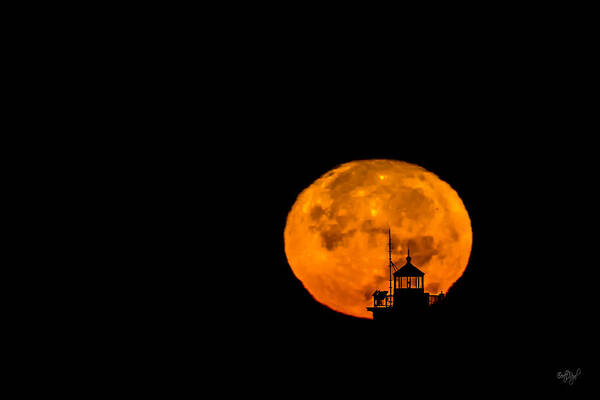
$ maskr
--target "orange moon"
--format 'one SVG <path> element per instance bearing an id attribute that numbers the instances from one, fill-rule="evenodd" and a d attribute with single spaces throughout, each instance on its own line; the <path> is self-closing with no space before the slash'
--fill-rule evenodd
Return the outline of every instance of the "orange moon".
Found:
<path id="1" fill-rule="evenodd" d="M 472 232 L 470 218 L 461 198 L 453 188 L 433 173 L 417 165 L 394 160 L 361 160 L 345 163 L 326 173 L 299 194 L 288 215 L 284 233 L 285 252 L 289 264 L 295 275 L 317 301 L 336 311 L 357 317 L 373 318 L 366 308 L 372 304 L 372 294 L 376 289 L 387 290 L 389 285 L 388 252 L 388 226 L 392 234 L 392 257 L 397 267 L 403 266 L 409 245 L 413 264 L 425 273 L 425 291 L 434 294 L 447 291 L 462 274 L 467 266 L 472 246 Z"/>

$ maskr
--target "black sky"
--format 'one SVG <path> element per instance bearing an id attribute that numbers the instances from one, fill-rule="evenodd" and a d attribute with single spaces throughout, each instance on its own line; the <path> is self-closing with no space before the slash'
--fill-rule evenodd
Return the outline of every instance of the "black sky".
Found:
<path id="1" fill-rule="evenodd" d="M 540 126 L 534 136 L 521 120 L 503 120 L 474 112 L 469 124 L 458 124 L 447 115 L 430 115 L 436 123 L 425 123 L 416 118 L 404 120 L 401 112 L 391 121 L 379 121 L 371 112 L 349 120 L 349 115 L 322 119 L 303 115 L 301 122 L 271 128 L 272 135 L 244 158 L 252 174 L 239 194 L 243 199 L 249 219 L 242 230 L 236 229 L 233 241 L 241 240 L 244 257 L 239 267 L 252 271 L 242 290 L 251 305 L 245 306 L 245 323 L 253 329 L 246 333 L 250 343 L 260 343 L 260 354 L 289 367 L 306 362 L 330 364 L 351 375 L 367 369 L 371 361 L 385 358 L 386 344 L 414 340 L 423 346 L 423 351 L 408 350 L 408 354 L 419 359 L 416 363 L 400 364 L 395 368 L 410 375 L 426 370 L 435 359 L 452 370 L 451 376 L 465 370 L 451 365 L 470 363 L 478 378 L 486 382 L 503 382 L 502 376 L 523 363 L 531 365 L 524 371 L 515 372 L 522 381 L 541 379 L 553 383 L 555 370 L 578 365 L 586 351 L 591 296 L 585 279 L 580 274 L 587 275 L 586 251 L 593 251 L 584 222 L 595 216 L 589 197 L 592 171 L 588 169 L 585 144 L 566 139 L 565 126 Z M 286 215 L 300 191 L 325 172 L 343 162 L 372 158 L 390 158 L 415 163 L 437 174 L 457 190 L 470 214 L 474 237 L 471 258 L 466 272 L 452 290 L 453 302 L 443 314 L 423 324 L 423 331 L 380 332 L 369 323 L 333 312 L 314 301 L 290 271 L 283 249 L 283 233 Z M 298 359 L 280 356 L 299 351 Z M 434 379 L 445 379 L 446 373 L 429 375 Z M 570 338 L 581 338 L 574 346 Z M 251 356 L 260 356 L 250 349 Z"/>
<path id="2" fill-rule="evenodd" d="M 174 233 L 193 254 L 174 252 L 178 277 L 172 284 L 179 307 L 171 318 L 177 321 L 207 309 L 217 322 L 203 323 L 203 311 L 195 329 L 211 331 L 216 337 L 224 371 L 232 362 L 244 371 L 244 382 L 251 385 L 264 375 L 293 387 L 319 382 L 349 390 L 356 384 L 375 391 L 367 377 L 371 367 L 390 357 L 399 382 L 455 382 L 467 373 L 487 386 L 556 385 L 556 372 L 584 364 L 591 344 L 590 329 L 594 287 L 592 278 L 597 218 L 594 190 L 596 152 L 590 135 L 589 106 L 585 101 L 556 103 L 547 86 L 501 76 L 496 79 L 477 74 L 469 76 L 469 85 L 463 84 L 467 73 L 424 80 L 384 80 L 375 78 L 368 86 L 353 86 L 351 73 L 341 70 L 310 74 L 298 66 L 293 77 L 276 70 L 257 74 L 265 78 L 236 80 L 234 98 L 225 89 L 213 101 L 232 106 L 213 115 L 215 123 L 202 138 L 181 142 L 171 158 L 175 169 L 183 172 L 172 185 L 185 188 L 184 204 L 189 201 L 193 212 L 174 211 L 184 229 Z M 318 177 L 343 162 L 374 158 L 388 158 L 415 163 L 435 173 L 459 193 L 472 219 L 473 248 L 468 268 L 452 290 L 453 299 L 448 308 L 416 331 L 380 332 L 369 322 L 335 313 L 314 301 L 288 267 L 282 243 L 286 217 L 298 194 Z M 216 278 L 205 275 L 216 270 Z"/>
<path id="3" fill-rule="evenodd" d="M 170 397 L 177 389 L 204 394 L 210 379 L 221 396 L 234 392 L 237 398 L 374 397 L 388 393 L 398 399 L 409 389 L 426 398 L 435 390 L 476 387 L 479 395 L 512 394 L 524 386 L 536 394 L 569 390 L 555 378 L 558 371 L 583 369 L 578 388 L 595 377 L 590 355 L 597 350 L 595 334 L 598 224 L 597 69 L 593 48 L 582 39 L 594 36 L 589 24 L 579 24 L 572 39 L 560 19 L 546 17 L 540 9 L 519 18 L 548 21 L 553 29 L 527 26 L 529 37 L 513 31 L 513 21 L 506 17 L 484 34 L 488 15 L 475 18 L 460 9 L 473 25 L 438 12 L 432 26 L 423 23 L 431 13 L 422 14 L 413 27 L 408 13 L 351 16 L 336 6 L 336 10 L 280 10 L 269 5 L 256 10 L 261 18 L 230 4 L 220 18 L 210 13 L 187 13 L 193 21 L 181 21 L 181 10 L 171 19 L 174 29 L 159 18 L 140 18 L 139 9 L 129 19 L 147 22 L 152 28 L 130 28 L 134 41 L 119 33 L 97 58 L 96 43 L 79 47 L 92 49 L 94 57 L 86 58 L 67 46 L 77 68 L 66 68 L 60 52 L 33 65 L 46 81 L 58 81 L 57 90 L 24 91 L 25 95 L 61 108 L 48 117 L 34 109 L 24 120 L 41 123 L 40 133 L 73 128 L 68 140 L 45 135 L 70 157 L 46 149 L 52 164 L 62 163 L 67 173 L 49 174 L 51 185 L 62 176 L 69 176 L 68 187 L 36 192 L 32 208 L 43 208 L 47 198 L 57 198 L 76 220 L 67 240 L 53 228 L 65 226 L 60 208 L 45 211 L 58 221 L 44 227 L 74 261 L 73 273 L 35 246 L 27 251 L 43 255 L 39 268 L 70 288 L 46 284 L 54 298 L 60 291 L 66 305 L 50 309 L 51 325 L 40 324 L 31 332 L 36 343 L 56 326 L 77 356 L 66 361 L 84 374 L 98 377 L 91 390 L 110 382 L 131 383 L 133 393 L 163 385 Z M 472 219 L 473 248 L 468 268 L 452 290 L 445 308 L 428 319 L 393 331 L 381 331 L 370 322 L 338 314 L 314 301 L 288 267 L 282 242 L 286 216 L 297 195 L 322 174 L 346 161 L 383 157 L 415 163 L 438 175 L 459 193 Z M 58 354 L 43 372 L 64 360 L 61 344 L 46 345 Z M 49 64 L 69 76 L 42 74 Z M 54 317 L 64 311 L 68 324 Z M 41 139 L 31 136 L 32 148 Z M 89 374 L 88 363 L 98 368 Z"/>

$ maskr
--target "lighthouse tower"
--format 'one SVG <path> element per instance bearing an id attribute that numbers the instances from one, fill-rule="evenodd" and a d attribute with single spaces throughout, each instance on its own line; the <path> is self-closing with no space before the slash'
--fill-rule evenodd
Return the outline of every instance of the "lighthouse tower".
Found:
<path id="1" fill-rule="evenodd" d="M 429 305 L 436 303 L 443 299 L 443 294 L 438 295 L 432 295 L 424 292 L 424 273 L 412 263 L 409 248 L 405 263 L 399 270 L 392 261 L 391 256 L 392 243 L 391 242 L 391 231 L 388 230 L 389 242 L 388 240 L 389 268 L 389 274 L 390 278 L 389 287 L 389 292 L 377 290 L 373 293 L 373 306 L 366 309 L 373 313 L 374 320 L 378 321 L 385 320 L 401 320 L 403 316 L 421 314 L 425 312 Z M 392 287 L 392 270 L 394 270 L 393 275 L 393 290 Z"/>
<path id="2" fill-rule="evenodd" d="M 408 313 L 422 312 L 428 307 L 428 298 L 429 294 L 424 293 L 424 273 L 411 263 L 410 248 L 406 259 L 406 264 L 394 272 L 394 291 L 393 304 L 394 308 L 400 311 Z"/>

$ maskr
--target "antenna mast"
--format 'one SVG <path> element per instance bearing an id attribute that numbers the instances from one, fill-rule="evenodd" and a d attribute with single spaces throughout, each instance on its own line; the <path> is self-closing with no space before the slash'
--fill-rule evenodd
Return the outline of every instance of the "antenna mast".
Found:
<path id="1" fill-rule="evenodd" d="M 391 295 L 393 295 L 392 290 L 392 264 L 393 266 L 391 255 L 392 249 L 391 244 L 391 229 L 389 228 L 388 227 L 389 245 L 389 293 Z"/>

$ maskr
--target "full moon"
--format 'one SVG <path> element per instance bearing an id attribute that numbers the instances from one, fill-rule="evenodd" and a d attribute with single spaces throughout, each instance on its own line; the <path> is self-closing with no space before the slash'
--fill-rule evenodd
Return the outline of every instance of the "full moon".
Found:
<path id="1" fill-rule="evenodd" d="M 288 215 L 284 233 L 285 253 L 291 269 L 311 295 L 319 302 L 336 311 L 357 317 L 373 318 L 365 308 L 372 305 L 372 294 L 376 289 L 387 290 L 389 285 L 388 252 L 388 227 L 392 235 L 392 258 L 397 267 L 404 265 L 408 247 L 412 258 L 412 263 L 425 273 L 425 291 L 434 294 L 445 292 L 462 274 L 467 266 L 472 246 L 472 232 L 470 218 L 461 198 L 453 188 L 433 173 L 417 165 L 394 160 L 362 160 L 345 163 L 326 173 L 299 194 Z"/>

